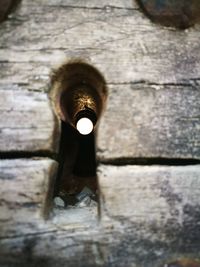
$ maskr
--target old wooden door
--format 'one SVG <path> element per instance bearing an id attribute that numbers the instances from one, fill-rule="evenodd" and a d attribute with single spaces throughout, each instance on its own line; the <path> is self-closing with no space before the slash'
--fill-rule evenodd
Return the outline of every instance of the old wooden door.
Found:
<path id="1" fill-rule="evenodd" d="M 183 30 L 152 23 L 144 14 L 136 2 L 132 0 L 98 0 L 48 0 L 23 0 L 16 10 L 0 26 L 0 197 L 0 266 L 88 266 L 116 266 L 147 267 L 172 266 L 166 263 L 181 258 L 200 258 L 200 253 L 200 60 L 200 28 L 198 24 L 190 28 Z M 98 176 L 100 199 L 98 208 L 66 209 L 59 213 L 50 213 L 48 208 L 52 202 L 52 192 L 58 164 L 55 159 L 57 154 L 60 132 L 60 123 L 53 110 L 48 94 L 50 87 L 50 70 L 64 60 L 81 58 L 101 71 L 106 80 L 109 94 L 105 113 L 101 119 L 97 140 Z"/>

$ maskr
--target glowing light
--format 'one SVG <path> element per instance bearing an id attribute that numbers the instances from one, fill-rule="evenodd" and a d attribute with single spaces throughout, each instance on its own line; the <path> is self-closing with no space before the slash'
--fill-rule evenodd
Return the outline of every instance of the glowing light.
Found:
<path id="1" fill-rule="evenodd" d="M 76 127 L 80 134 L 85 135 L 86 135 L 90 134 L 93 130 L 93 124 L 91 120 L 85 117 L 84 117 L 79 120 L 78 121 L 76 125 Z"/>

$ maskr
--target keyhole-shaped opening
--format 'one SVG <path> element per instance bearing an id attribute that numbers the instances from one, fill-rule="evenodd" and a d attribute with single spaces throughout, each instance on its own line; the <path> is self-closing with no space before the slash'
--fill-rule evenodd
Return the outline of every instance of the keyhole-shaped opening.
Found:
<path id="1" fill-rule="evenodd" d="M 76 206 L 81 207 L 95 205 L 98 199 L 98 185 L 96 171 L 97 164 L 96 161 L 96 138 L 99 121 L 105 106 L 107 95 L 106 83 L 101 73 L 94 67 L 82 61 L 72 61 L 63 65 L 53 73 L 51 82 L 52 86 L 50 95 L 53 103 L 54 109 L 61 122 L 61 132 L 59 154 L 58 156 L 59 166 L 54 193 L 54 203 L 59 206 L 66 207 Z"/>

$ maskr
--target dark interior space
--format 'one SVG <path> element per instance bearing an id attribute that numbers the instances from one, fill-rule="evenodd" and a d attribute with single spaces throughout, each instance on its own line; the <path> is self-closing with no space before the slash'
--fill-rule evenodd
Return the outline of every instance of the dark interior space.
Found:
<path id="1" fill-rule="evenodd" d="M 79 205 L 80 199 L 82 200 L 86 197 L 90 197 L 94 201 L 98 200 L 96 196 L 97 192 L 96 161 L 95 144 L 95 133 L 94 131 L 88 135 L 82 135 L 75 129 L 69 124 L 62 121 L 61 130 L 61 134 L 59 154 L 58 158 L 59 166 L 56 182 L 55 188 L 54 197 L 60 197 L 64 202 L 65 206 L 70 206 Z"/>

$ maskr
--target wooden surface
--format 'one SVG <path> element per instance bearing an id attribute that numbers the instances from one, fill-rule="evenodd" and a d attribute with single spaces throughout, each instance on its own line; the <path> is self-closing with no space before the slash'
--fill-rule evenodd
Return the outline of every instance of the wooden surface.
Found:
<path id="1" fill-rule="evenodd" d="M 31 266 L 87 266 L 142 266 L 155 267 L 170 259 L 184 255 L 189 255 L 195 257 L 200 257 L 199 252 L 199 222 L 200 166 L 171 167 L 163 166 L 127 166 L 121 167 L 105 165 L 99 165 L 99 180 L 101 191 L 101 203 L 99 215 L 95 214 L 95 209 L 81 209 L 55 210 L 47 221 L 41 215 L 41 205 L 44 201 L 42 192 L 46 191 L 49 180 L 53 178 L 56 163 L 51 160 L 36 160 L 6 160 L 1 162 L 1 211 L 1 228 L 0 249 L 0 260 L 1 266 L 26 266 L 32 264 Z M 26 189 L 27 183 L 31 188 Z"/>
<path id="2" fill-rule="evenodd" d="M 107 109 L 101 121 L 98 137 L 98 156 L 100 160 L 107 162 L 114 162 L 118 163 L 125 161 L 130 161 L 136 158 L 158 158 L 185 159 L 200 159 L 200 91 L 197 85 L 171 85 L 159 86 L 146 83 L 133 84 L 124 85 L 110 86 L 110 92 L 108 100 Z"/>
<path id="3" fill-rule="evenodd" d="M 200 190 L 200 165 L 192 166 L 129 166 L 131 165 L 117 167 L 119 166 L 100 165 L 99 170 L 99 183 L 101 190 L 102 201 L 101 202 L 101 217 L 105 220 L 128 220 L 133 223 L 145 225 L 146 228 L 151 227 L 160 228 L 164 228 L 172 223 L 171 227 L 174 225 L 178 225 L 183 226 L 192 214 L 194 215 L 194 210 L 198 210 L 200 198 L 199 192 Z M 169 235 L 164 237 L 168 239 Z M 196 225 L 197 221 L 193 223 Z"/>
<path id="4" fill-rule="evenodd" d="M 0 267 L 33 266 L 80 266 L 163 267 L 164 263 L 180 257 L 200 258 L 199 221 L 199 190 L 200 172 L 198 162 L 200 155 L 199 101 L 200 61 L 199 25 L 184 31 L 167 28 L 153 24 L 141 11 L 135 1 L 105 1 L 39 0 L 34 1 L 23 0 L 20 6 L 8 19 L 0 25 L 0 130 L 0 158 L 14 158 L 0 161 L 1 184 L 0 209 Z M 99 69 L 106 78 L 109 90 L 107 108 L 100 125 L 97 142 L 97 153 L 100 166 L 98 172 L 99 180 L 100 202 L 98 209 L 94 208 L 55 210 L 50 211 L 48 220 L 44 220 L 44 209 L 52 199 L 49 194 L 53 189 L 52 183 L 55 178 L 55 161 L 50 159 L 57 151 L 59 135 L 59 123 L 54 114 L 48 97 L 51 68 L 64 60 L 80 57 Z M 151 158 L 157 166 L 131 166 L 138 158 L 142 159 L 144 164 L 151 164 Z M 179 165 L 178 160 L 184 160 L 184 166 L 166 166 L 170 164 Z M 159 166 L 163 158 L 165 166 Z M 30 158 L 14 160 L 18 157 Z M 30 157 L 39 156 L 37 160 Z"/>
<path id="5" fill-rule="evenodd" d="M 8 83 L 12 82 L 17 83 L 26 84 L 26 87 L 39 90 L 45 89 L 47 85 L 50 68 L 57 63 L 66 58 L 81 57 L 89 61 L 102 71 L 106 78 L 108 83 L 131 83 L 135 81 L 144 81 L 161 84 L 166 83 L 187 82 L 191 79 L 199 79 L 199 37 L 200 33 L 198 25 L 186 31 L 177 31 L 173 29 L 161 27 L 153 24 L 144 16 L 142 12 L 135 7 L 134 1 L 130 0 L 125 4 L 120 6 L 109 6 L 110 2 L 104 1 L 95 7 L 95 2 L 89 0 L 80 6 L 82 2 L 78 1 L 79 5 L 71 5 L 71 0 L 67 6 L 67 1 L 63 4 L 64 1 L 50 1 L 51 5 L 46 1 L 36 1 L 24 0 L 19 10 L 6 22 L 1 25 L 0 35 L 1 37 L 1 52 L 0 57 L 2 62 L 1 71 L 1 82 Z"/>
<path id="6" fill-rule="evenodd" d="M 58 224 L 62 228 L 73 228 L 75 227 L 80 228 L 96 223 L 97 217 L 97 209 L 68 209 L 68 212 L 57 209 L 52 210 L 53 204 L 53 192 L 57 169 L 58 165 L 56 161 L 45 158 L 34 158 L 30 159 L 1 160 L 0 163 L 0 196 L 1 194 L 0 201 L 0 230 L 1 228 L 0 238 L 20 236 L 18 235 L 34 234 L 49 229 Z M 84 219 L 86 223 L 84 226 Z"/>
<path id="7" fill-rule="evenodd" d="M 58 143 L 59 125 L 55 119 L 50 103 L 46 94 L 37 92 L 33 92 L 25 90 L 20 90 L 14 87 L 8 88 L 0 86 L 0 110 L 1 114 L 0 119 L 0 152 L 9 152 L 15 153 L 26 152 L 36 153 L 40 152 L 49 154 L 55 152 L 58 148 Z"/>
<path id="8" fill-rule="evenodd" d="M 55 178 L 56 163 L 49 159 L 41 159 L 43 160 L 35 159 L 30 160 L 22 159 L 24 160 L 17 159 L 19 160 L 4 160 L 0 161 L 0 204 L 1 202 L 0 211 L 0 238 L 11 235 L 19 235 L 32 232 L 35 227 L 37 228 L 37 221 L 46 216 L 49 211 L 49 203 L 52 198 L 53 186 Z"/>
<path id="9" fill-rule="evenodd" d="M 106 122 L 100 131 L 102 137 L 99 143 L 99 149 L 104 150 L 105 144 L 110 136 L 106 134 L 112 132 L 116 127 L 115 117 L 119 119 L 120 136 L 132 134 L 130 139 L 125 141 L 125 147 L 130 147 L 132 151 L 126 151 L 119 155 L 114 151 L 117 142 L 121 148 L 119 138 L 109 140 L 109 151 L 116 156 L 156 157 L 160 156 L 169 157 L 173 155 L 177 157 L 199 157 L 199 151 L 199 115 L 198 102 L 200 62 L 199 55 L 199 25 L 186 31 L 176 31 L 169 28 L 163 28 L 153 24 L 146 18 L 132 1 L 119 5 L 118 0 L 111 8 L 107 0 L 95 6 L 95 2 L 87 1 L 82 5 L 78 2 L 77 7 L 70 2 L 54 1 L 31 2 L 27 0 L 23 2 L 17 12 L 7 21 L 2 24 L 0 30 L 1 41 L 0 46 L 0 60 L 1 64 L 0 81 L 1 88 L 10 88 L 15 90 L 16 87 L 25 90 L 48 91 L 49 81 L 49 74 L 54 65 L 68 58 L 80 57 L 88 61 L 99 69 L 105 76 L 108 84 L 111 99 L 108 103 L 108 110 Z M 33 138 L 35 149 L 40 150 L 42 146 Z M 175 108 L 180 105 L 185 118 Z M 129 105 L 133 105 L 133 113 L 129 110 Z M 143 114 L 147 118 L 143 126 Z M 145 101 L 149 101 L 147 106 L 143 107 Z M 173 107 L 168 102 L 173 99 Z M 109 112 L 117 113 L 117 117 Z M 196 103 L 190 103 L 194 98 Z M 48 110 L 47 104 L 43 110 Z M 16 119 L 13 115 L 13 125 Z M 135 104 L 135 97 L 139 98 Z M 24 132 L 24 139 L 28 138 Z M 156 146 L 157 139 L 161 139 Z M 25 143 L 22 149 L 26 150 Z M 146 128 L 150 128 L 148 134 Z M 106 154 L 110 158 L 111 154 Z M 146 114 L 145 107 L 148 111 Z"/>

